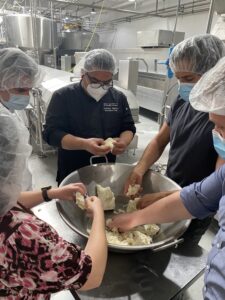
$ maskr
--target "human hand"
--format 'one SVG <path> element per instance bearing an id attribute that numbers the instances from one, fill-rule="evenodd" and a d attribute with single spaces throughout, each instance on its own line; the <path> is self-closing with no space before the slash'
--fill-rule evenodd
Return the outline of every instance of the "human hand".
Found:
<path id="1" fill-rule="evenodd" d="M 104 145 L 104 140 L 99 138 L 88 138 L 90 139 L 86 139 L 85 144 L 85 150 L 95 155 L 104 155 L 108 154 L 111 150 L 111 148 Z"/>
<path id="2" fill-rule="evenodd" d="M 48 197 L 52 199 L 56 198 L 62 200 L 74 200 L 75 198 L 75 196 L 74 196 L 76 192 L 80 192 L 83 195 L 87 193 L 86 187 L 81 183 L 72 183 L 61 187 L 55 188 L 48 190 Z"/>
<path id="3" fill-rule="evenodd" d="M 127 194 L 129 186 L 134 186 L 135 184 L 139 184 L 141 186 L 143 178 L 143 177 L 142 173 L 137 170 L 134 168 L 132 172 L 130 174 L 128 178 L 125 183 L 124 190 L 124 194 Z M 141 192 L 141 190 L 138 191 Z"/>
<path id="4" fill-rule="evenodd" d="M 89 215 L 94 217 L 99 215 L 100 214 L 104 214 L 103 208 L 101 200 L 97 197 L 96 196 L 92 196 L 85 199 L 85 204 L 87 212 Z"/>
<path id="5" fill-rule="evenodd" d="M 116 138 L 114 139 L 115 141 L 113 144 L 112 154 L 116 155 L 121 154 L 125 151 L 128 145 L 127 144 L 123 139 L 119 138 Z"/>
<path id="6" fill-rule="evenodd" d="M 135 228 L 134 221 L 133 213 L 122 213 L 124 214 L 120 214 L 113 217 L 112 220 L 107 223 L 107 227 L 112 230 L 114 228 L 118 229 L 119 232 L 125 232 L 132 229 L 134 226 Z"/>

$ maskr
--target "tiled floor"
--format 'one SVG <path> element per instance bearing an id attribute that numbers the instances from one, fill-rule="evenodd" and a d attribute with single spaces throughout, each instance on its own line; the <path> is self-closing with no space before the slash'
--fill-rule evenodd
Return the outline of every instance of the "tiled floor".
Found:
<path id="1" fill-rule="evenodd" d="M 118 157 L 118 162 L 129 163 L 134 163 L 138 161 L 142 154 L 145 148 L 148 143 L 157 132 L 159 128 L 157 121 L 157 115 L 146 111 L 142 111 L 140 117 L 140 122 L 136 125 L 137 129 L 138 141 L 138 148 L 135 152 L 135 156 L 132 150 Z M 38 189 L 41 187 L 49 185 L 55 186 L 57 185 L 55 180 L 56 172 L 56 156 L 50 155 L 45 158 L 41 158 L 34 154 L 33 154 L 30 160 L 30 165 L 33 175 L 34 187 Z M 203 275 L 187 290 L 183 299 L 188 300 L 198 300 L 202 299 Z M 209 229 L 202 238 L 199 245 L 207 250 L 211 249 L 211 242 L 214 235 L 217 230 L 216 222 Z M 159 161 L 161 164 L 165 164 L 167 160 L 168 152 L 169 148 L 167 147 Z"/>

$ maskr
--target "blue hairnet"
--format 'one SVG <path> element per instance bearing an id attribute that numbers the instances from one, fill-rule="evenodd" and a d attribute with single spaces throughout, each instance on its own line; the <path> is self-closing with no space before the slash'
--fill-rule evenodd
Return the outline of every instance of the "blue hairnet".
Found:
<path id="1" fill-rule="evenodd" d="M 191 72 L 199 74 L 203 74 L 210 69 L 216 64 L 219 59 L 225 55 L 225 46 L 223 42 L 217 37 L 209 34 L 200 35 L 185 39 L 185 40 L 175 46 L 171 54 L 170 59 L 170 66 L 174 72 Z"/>

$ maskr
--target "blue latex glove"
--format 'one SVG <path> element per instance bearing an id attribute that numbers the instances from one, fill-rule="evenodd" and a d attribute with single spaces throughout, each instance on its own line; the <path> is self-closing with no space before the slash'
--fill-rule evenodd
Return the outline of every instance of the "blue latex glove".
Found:
<path id="1" fill-rule="evenodd" d="M 166 61 L 157 63 L 159 64 L 163 64 L 167 66 L 167 76 L 168 78 L 172 78 L 173 76 L 173 72 L 170 67 L 169 65 L 169 61 L 171 53 L 174 47 L 174 45 L 170 47 L 169 50 L 169 57 Z"/>

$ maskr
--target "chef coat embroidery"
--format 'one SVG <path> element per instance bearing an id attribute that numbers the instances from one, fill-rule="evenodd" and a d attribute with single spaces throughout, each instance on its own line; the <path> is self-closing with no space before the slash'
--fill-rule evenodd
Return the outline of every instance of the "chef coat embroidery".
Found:
<path id="1" fill-rule="evenodd" d="M 106 112 L 117 112 L 119 108 L 118 105 L 118 103 L 104 103 L 103 106 L 103 110 Z"/>

